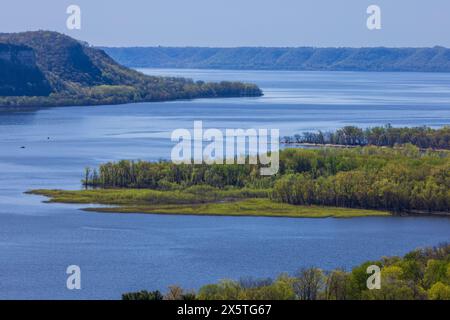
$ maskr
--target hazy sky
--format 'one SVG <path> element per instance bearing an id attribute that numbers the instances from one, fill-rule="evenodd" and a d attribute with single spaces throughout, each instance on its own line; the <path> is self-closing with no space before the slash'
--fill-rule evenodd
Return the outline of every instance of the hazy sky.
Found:
<path id="1" fill-rule="evenodd" d="M 125 0 L 40 0 L 36 1 L 24 0 L 1 0 L 0 17 L 0 32 L 11 32 L 42 29 L 60 31 L 95 45 L 118 46 L 284 46 L 429 46 L 439 45 L 450 47 L 450 0 L 444 0 Z M 366 28 L 367 7 L 372 4 L 380 5 L 382 12 L 382 30 L 370 31 Z M 67 30 L 66 25 L 66 8 L 72 4 L 80 5 L 82 11 L 81 30 Z"/>

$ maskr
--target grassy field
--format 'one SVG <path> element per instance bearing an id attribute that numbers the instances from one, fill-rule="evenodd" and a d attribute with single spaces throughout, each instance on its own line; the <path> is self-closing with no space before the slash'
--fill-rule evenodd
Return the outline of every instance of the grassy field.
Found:
<path id="1" fill-rule="evenodd" d="M 160 191 L 144 189 L 102 189 L 100 190 L 66 191 L 58 190 L 33 190 L 28 193 L 50 197 L 49 202 L 91 204 L 112 205 L 116 207 L 100 208 L 90 208 L 84 210 L 100 212 L 160 214 L 240 216 L 296 217 L 301 218 L 322 218 L 331 217 L 342 218 L 376 216 L 390 216 L 390 212 L 371 210 L 313 206 L 300 206 L 274 202 L 267 198 L 267 191 L 235 190 L 227 190 L 216 193 L 212 192 L 205 193 L 198 190 L 186 191 Z"/>

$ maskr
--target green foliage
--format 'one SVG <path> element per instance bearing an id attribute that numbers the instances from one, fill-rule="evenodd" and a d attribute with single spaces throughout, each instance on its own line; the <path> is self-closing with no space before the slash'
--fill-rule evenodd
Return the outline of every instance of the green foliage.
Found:
<path id="1" fill-rule="evenodd" d="M 247 198 L 254 198 L 256 190 L 265 190 L 258 197 L 266 197 L 268 193 L 273 201 L 297 205 L 311 205 L 367 209 L 388 210 L 394 212 L 445 212 L 450 210 L 450 158 L 447 151 L 421 151 L 411 145 L 401 148 L 389 148 L 369 147 L 349 149 L 322 149 L 316 150 L 294 149 L 286 149 L 280 152 L 280 170 L 277 176 L 265 177 L 259 175 L 259 166 L 247 164 L 213 165 L 202 164 L 190 165 L 179 165 L 168 162 L 122 161 L 101 165 L 98 171 L 89 169 L 83 183 L 88 186 L 96 188 L 138 188 L 175 191 L 182 190 L 187 193 L 197 195 L 208 194 L 217 200 L 217 189 L 239 189 L 241 199 L 247 191 Z"/>
<path id="2" fill-rule="evenodd" d="M 213 284 L 205 286 L 200 289 L 198 293 L 198 300 L 238 300 L 240 296 L 241 287 L 239 283 L 231 280 L 223 280 L 217 284 Z"/>
<path id="3" fill-rule="evenodd" d="M 88 184 L 93 187 L 112 188 L 140 188 L 163 189 L 169 185 L 174 184 L 186 187 L 197 185 L 205 185 L 217 188 L 223 188 L 227 186 L 238 187 L 244 187 L 258 169 L 257 165 L 240 165 L 236 164 L 226 165 L 206 165 L 208 164 L 196 165 L 176 164 L 164 161 L 157 162 L 133 161 L 122 160 L 116 163 L 110 162 L 100 166 L 98 173 L 95 179 L 94 174 L 94 170 L 88 179 Z"/>
<path id="4" fill-rule="evenodd" d="M 450 127 L 448 126 L 438 129 L 434 129 L 427 127 L 413 127 L 395 128 L 388 125 L 386 126 L 369 128 L 365 130 L 352 126 L 347 126 L 334 132 L 305 132 L 301 135 L 298 134 L 293 137 L 284 137 L 282 141 L 287 144 L 297 143 L 324 144 L 329 144 L 349 146 L 364 146 L 368 145 L 381 146 L 387 146 L 392 147 L 398 144 L 411 144 L 421 148 L 450 149 Z"/>
<path id="5" fill-rule="evenodd" d="M 352 275 L 347 273 L 344 270 L 338 269 L 331 272 L 326 278 L 325 289 L 321 296 L 324 300 L 347 300 L 351 298 L 351 289 L 352 284 L 351 280 Z"/>
<path id="6" fill-rule="evenodd" d="M 93 203 L 111 205 L 168 205 L 197 204 L 215 202 L 228 200 L 228 201 L 251 198 L 263 198 L 267 197 L 268 190 L 235 189 L 231 188 L 225 190 L 208 187 L 198 186 L 194 186 L 183 190 L 167 190 L 163 191 L 159 190 L 143 189 L 105 189 L 87 190 L 73 191 L 51 190 L 35 190 L 30 193 L 43 195 L 51 197 L 53 202 L 76 203 Z M 202 190 L 208 190 L 208 192 L 202 192 Z"/>
<path id="7" fill-rule="evenodd" d="M 223 280 L 216 284 L 209 284 L 200 288 L 197 294 L 190 292 L 197 300 L 289 300 L 293 299 L 306 300 L 450 300 L 450 244 L 444 244 L 437 247 L 416 250 L 402 257 L 383 258 L 379 261 L 368 261 L 354 268 L 349 272 L 339 269 L 326 273 L 316 268 L 302 268 L 293 277 L 283 273 L 276 280 L 266 279 L 255 280 L 250 278 L 239 281 Z M 381 268 L 381 288 L 371 290 L 367 289 L 367 267 L 376 264 Z M 169 288 L 166 298 L 175 297 L 179 300 L 183 300 L 182 289 L 176 286 Z M 427 273 L 431 274 L 435 270 L 438 275 L 430 277 Z"/>
<path id="8" fill-rule="evenodd" d="M 195 82 L 190 79 L 148 76 L 134 70 L 129 69 L 118 64 L 103 51 L 59 33 L 43 31 L 6 34 L 0 34 L 0 70 L 12 75 L 4 84 L 0 81 L 0 106 L 14 107 L 21 106 L 52 106 L 115 104 L 152 101 L 163 101 L 181 99 L 224 97 L 259 96 L 263 94 L 256 85 L 237 82 L 225 82 L 215 83 Z M 16 46 L 23 52 L 28 51 L 31 57 L 26 61 L 19 61 L 15 58 L 15 63 L 4 64 L 1 53 L 5 52 L 10 55 L 12 51 L 18 51 L 11 46 Z"/>
<path id="9" fill-rule="evenodd" d="M 54 202 L 93 203 L 120 205 L 120 208 L 96 208 L 96 211 L 189 214 L 244 215 L 257 215 L 303 217 L 342 217 L 384 215 L 389 211 L 395 213 L 427 214 L 431 213 L 444 214 L 450 210 L 450 159 L 448 151 L 421 151 L 416 147 L 410 145 L 402 148 L 361 147 L 350 149 L 331 148 L 311 150 L 303 149 L 286 149 L 280 152 L 280 169 L 278 174 L 268 177 L 260 175 L 260 166 L 247 164 L 209 165 L 205 164 L 179 165 L 165 161 L 153 162 L 123 160 L 115 163 L 111 162 L 101 165 L 99 169 L 86 168 L 83 181 L 86 191 L 36 190 L 32 193 L 50 196 Z M 412 264 L 409 271 L 412 277 L 416 271 Z"/>
<path id="10" fill-rule="evenodd" d="M 126 293 L 122 295 L 122 300 L 163 300 L 163 296 L 160 291 L 157 291 L 159 290 L 149 292 L 149 291 L 144 290 L 139 292 Z"/>
<path id="11" fill-rule="evenodd" d="M 293 280 L 286 276 L 283 275 L 270 284 L 265 285 L 261 286 L 257 286 L 250 288 L 242 288 L 239 299 L 244 300 L 294 300 L 296 296 L 295 291 L 293 284 Z"/>
<path id="12" fill-rule="evenodd" d="M 273 188 L 272 199 L 282 202 L 299 205 L 321 205 L 342 207 L 389 210 L 395 212 L 415 212 L 450 211 L 450 163 L 448 153 L 420 152 L 412 147 L 404 149 L 394 149 L 367 147 L 350 150 L 322 150 L 308 151 L 293 149 L 282 152 L 280 156 L 280 166 L 282 175 L 276 180 Z"/>
<path id="13" fill-rule="evenodd" d="M 197 193 L 197 186 L 189 188 L 185 191 L 178 190 L 170 191 L 165 191 L 141 189 L 112 189 L 71 191 L 51 190 L 33 190 L 28 193 L 51 197 L 51 202 L 94 204 L 102 204 L 110 206 L 97 208 L 89 207 L 85 211 L 132 213 L 166 214 L 177 215 L 212 215 L 290 217 L 301 218 L 322 218 L 331 217 L 342 218 L 376 216 L 389 216 L 388 212 L 369 210 L 329 207 L 307 206 L 298 206 L 274 202 L 266 198 L 268 190 L 234 189 L 225 190 L 215 189 L 205 193 Z M 193 194 L 191 189 L 196 189 Z"/>
<path id="14" fill-rule="evenodd" d="M 290 300 L 295 298 L 294 291 L 290 279 L 282 277 L 278 279 L 268 284 L 259 285 L 248 287 L 243 286 L 242 283 L 230 280 L 224 280 L 216 284 L 208 285 L 204 286 L 198 291 L 198 300 Z"/>
<path id="15" fill-rule="evenodd" d="M 429 298 L 432 300 L 450 300 L 450 285 L 443 284 L 442 282 L 437 282 L 432 286 L 428 292 Z"/>
<path id="16" fill-rule="evenodd" d="M 415 292 L 424 292 L 418 288 L 416 283 L 410 282 L 403 279 L 403 270 L 400 266 L 396 265 L 392 265 L 390 266 L 384 266 L 382 269 L 382 278 L 381 289 L 377 290 L 361 290 L 362 294 L 361 297 L 366 300 L 406 300 L 421 299 L 422 295 L 415 294 Z"/>
<path id="17" fill-rule="evenodd" d="M 449 261 L 441 260 L 431 259 L 427 262 L 424 274 L 423 284 L 425 288 L 431 288 L 432 285 L 438 282 L 442 282 L 445 283 L 450 284 L 447 272 L 450 265 Z"/>

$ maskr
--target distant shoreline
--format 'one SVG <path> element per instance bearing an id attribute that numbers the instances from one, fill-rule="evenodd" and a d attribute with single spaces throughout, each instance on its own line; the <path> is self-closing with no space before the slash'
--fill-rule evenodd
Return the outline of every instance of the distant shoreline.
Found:
<path id="1" fill-rule="evenodd" d="M 324 144 L 304 143 L 299 143 L 295 142 L 291 143 L 283 142 L 280 144 L 285 145 L 290 147 L 294 146 L 314 148 L 354 148 L 372 146 L 370 145 L 349 145 L 329 144 Z M 445 149 L 436 149 L 430 148 L 434 151 L 441 152 L 445 152 L 449 150 Z M 423 151 L 428 150 L 425 148 L 419 148 L 419 150 Z M 387 146 L 378 146 L 381 148 L 390 148 Z"/>
<path id="2" fill-rule="evenodd" d="M 291 136 L 285 136 L 279 141 L 285 145 L 295 146 L 316 147 L 349 148 L 371 146 L 375 146 L 383 148 L 388 147 L 396 147 L 403 148 L 407 145 L 414 145 L 422 151 L 430 149 L 436 151 L 446 151 L 450 150 L 449 140 L 450 138 L 450 127 L 446 126 L 436 129 L 424 126 L 420 127 L 397 127 L 387 124 L 387 125 L 362 129 L 355 126 L 346 126 L 333 132 L 305 132 Z"/>
<path id="3" fill-rule="evenodd" d="M 287 71 L 352 71 L 375 72 L 427 72 L 450 73 L 450 49 L 443 47 L 436 46 L 431 48 L 389 48 L 383 47 L 347 48 L 279 47 L 240 47 L 228 48 L 206 47 L 100 47 L 114 59 L 125 66 L 133 68 L 154 68 L 193 69 L 242 70 Z"/>

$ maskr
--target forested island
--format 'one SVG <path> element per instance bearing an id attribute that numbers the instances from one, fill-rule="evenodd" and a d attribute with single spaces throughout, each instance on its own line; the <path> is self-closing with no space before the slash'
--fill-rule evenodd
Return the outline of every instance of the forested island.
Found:
<path id="1" fill-rule="evenodd" d="M 176 285 L 170 286 L 164 295 L 158 290 L 123 293 L 122 300 L 450 300 L 450 245 L 443 244 L 432 248 L 418 249 L 411 252 L 402 257 L 385 257 L 377 261 L 368 261 L 354 268 L 349 272 L 342 269 L 337 269 L 327 272 L 315 267 L 299 269 L 294 275 L 282 274 L 275 279 L 243 278 L 237 281 L 233 280 L 223 280 L 216 284 L 209 284 L 202 287 L 197 291 L 184 289 Z M 372 290 L 367 289 L 367 268 L 372 265 L 377 265 L 381 270 L 381 288 Z"/>
<path id="2" fill-rule="evenodd" d="M 444 47 L 422 48 L 387 48 L 383 47 L 363 48 L 325 48 L 303 47 L 294 48 L 284 47 L 248 47 L 226 48 L 191 47 L 136 47 L 124 48 L 116 47 L 114 48 L 102 48 L 118 62 L 130 67 L 153 68 L 182 68 L 215 69 L 262 70 L 328 71 L 365 71 L 388 72 L 450 72 L 450 50 Z"/>
<path id="3" fill-rule="evenodd" d="M 393 147 L 394 146 L 409 143 L 423 149 L 431 148 L 434 149 L 443 149 L 450 150 L 450 126 L 445 126 L 438 129 L 433 129 L 425 126 L 419 127 L 409 127 L 397 128 L 390 125 L 375 127 L 363 129 L 353 126 L 347 126 L 334 132 L 306 132 L 292 136 L 282 137 L 281 142 L 288 145 L 297 144 L 328 145 L 353 146 L 368 146 L 366 145 Z"/>
<path id="4" fill-rule="evenodd" d="M 261 96 L 262 92 L 256 85 L 237 82 L 206 83 L 201 81 L 195 82 L 191 79 L 148 76 L 118 64 L 103 51 L 87 44 L 59 33 L 46 31 L 17 33 L 0 33 L 0 107 L 34 107 L 80 105 L 118 104 L 137 102 L 165 101 L 169 100 L 182 99 L 225 97 L 240 97 Z"/>
<path id="5" fill-rule="evenodd" d="M 83 183 L 86 190 L 74 191 L 50 190 L 35 190 L 30 193 L 48 196 L 55 202 L 106 204 L 114 207 L 92 208 L 88 210 L 107 212 L 173 214 L 242 215 L 306 217 L 349 217 L 400 214 L 425 214 L 450 215 L 450 151 L 422 150 L 410 144 L 391 148 L 374 147 L 302 149 L 285 149 L 280 152 L 280 170 L 276 176 L 260 176 L 259 165 L 219 164 L 211 165 L 203 164 L 181 165 L 168 162 L 123 161 L 106 163 L 98 169 L 86 168 Z"/>

